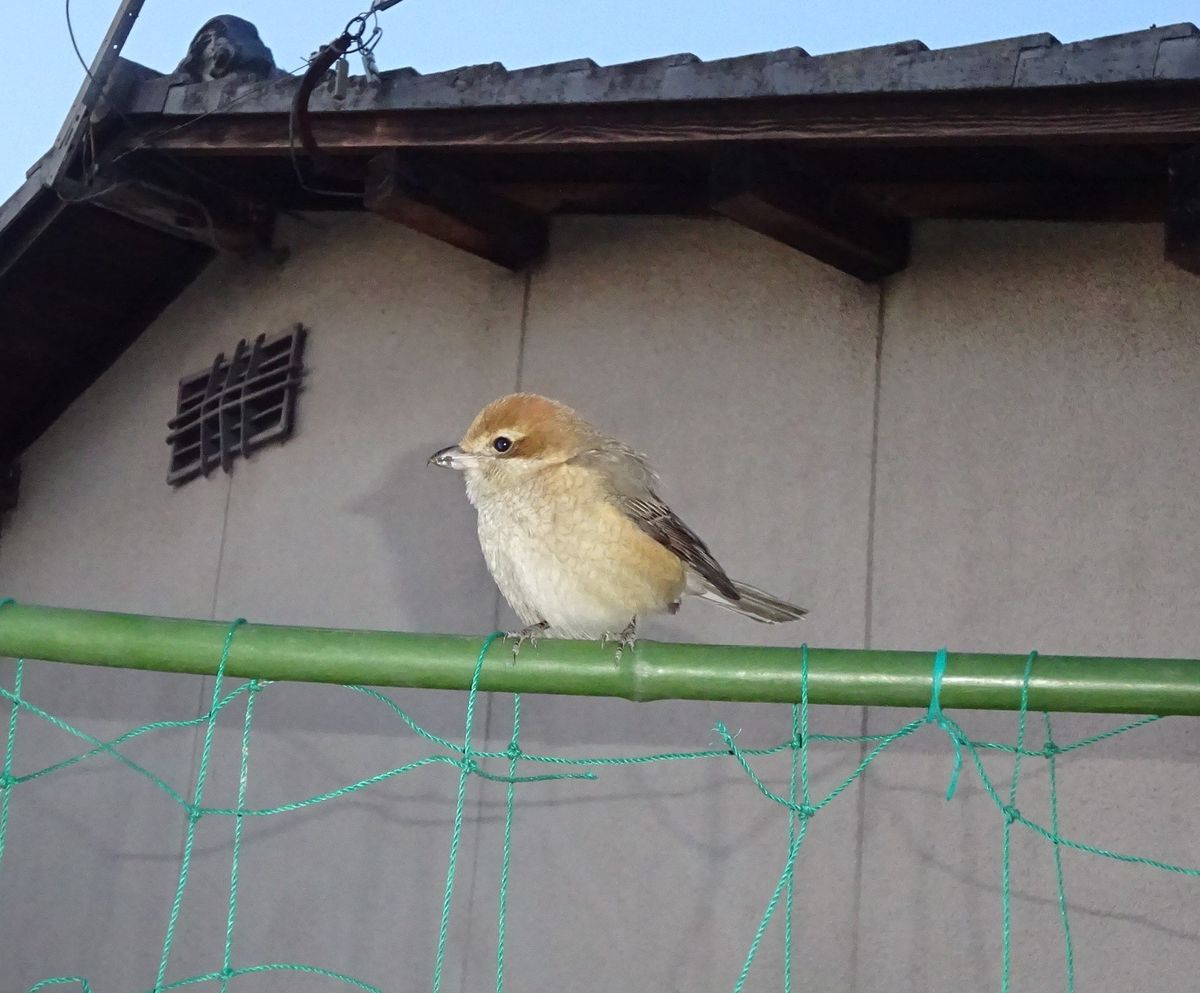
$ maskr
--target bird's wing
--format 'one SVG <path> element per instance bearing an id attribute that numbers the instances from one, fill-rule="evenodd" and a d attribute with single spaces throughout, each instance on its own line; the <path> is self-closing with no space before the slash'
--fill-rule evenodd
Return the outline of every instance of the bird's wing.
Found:
<path id="1" fill-rule="evenodd" d="M 689 567 L 711 584 L 720 594 L 734 601 L 740 599 L 737 589 L 705 544 L 661 499 L 654 490 L 656 477 L 643 456 L 617 441 L 605 440 L 573 457 L 570 463 L 594 470 L 604 479 L 613 503 L 646 533 L 675 554 Z"/>

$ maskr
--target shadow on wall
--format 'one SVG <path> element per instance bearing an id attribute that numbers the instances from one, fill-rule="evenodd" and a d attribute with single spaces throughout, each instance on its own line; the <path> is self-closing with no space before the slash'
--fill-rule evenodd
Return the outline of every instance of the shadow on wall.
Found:
<path id="1" fill-rule="evenodd" d="M 425 466 L 429 455 L 440 446 L 433 442 L 405 449 L 386 466 L 380 486 L 344 505 L 348 512 L 369 518 L 378 530 L 396 582 L 397 598 L 395 628 L 401 630 L 487 635 L 495 625 L 496 592 L 479 551 L 473 511 L 463 491 L 460 477 Z"/>
<path id="2" fill-rule="evenodd" d="M 346 573 L 321 579 L 336 584 L 339 601 L 345 608 L 333 623 L 337 626 L 485 636 L 494 628 L 496 593 L 484 565 L 475 534 L 474 513 L 461 489 L 461 480 L 425 466 L 435 443 L 416 442 L 397 453 L 384 453 L 370 473 L 371 481 L 330 501 L 329 514 L 333 521 L 355 517 L 367 522 L 366 526 L 350 525 L 346 534 L 357 534 L 357 547 L 365 558 L 360 573 L 353 572 L 353 558 L 337 551 L 330 560 Z M 396 719 L 365 699 L 330 686 L 291 684 L 282 688 L 289 702 L 285 713 L 265 709 L 260 723 L 263 728 L 350 733 L 411 738 L 411 733 Z M 465 694 L 410 690 L 386 691 L 419 721 L 439 733 L 461 734 Z M 361 609 L 354 609 L 356 590 Z"/>

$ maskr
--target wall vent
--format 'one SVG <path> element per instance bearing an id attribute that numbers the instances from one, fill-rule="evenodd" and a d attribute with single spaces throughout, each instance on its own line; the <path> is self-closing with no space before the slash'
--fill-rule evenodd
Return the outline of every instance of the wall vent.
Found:
<path id="1" fill-rule="evenodd" d="M 290 438 L 294 429 L 296 399 L 304 372 L 302 362 L 306 329 L 298 323 L 291 331 L 268 342 L 264 333 L 249 344 L 245 339 L 238 342 L 230 359 L 220 352 L 207 370 L 183 377 L 179 384 L 176 413 L 169 423 L 168 444 L 172 447 L 167 482 L 175 487 L 201 475 L 207 477 L 217 466 L 229 474 L 234 458 L 248 455 L 255 449 Z"/>

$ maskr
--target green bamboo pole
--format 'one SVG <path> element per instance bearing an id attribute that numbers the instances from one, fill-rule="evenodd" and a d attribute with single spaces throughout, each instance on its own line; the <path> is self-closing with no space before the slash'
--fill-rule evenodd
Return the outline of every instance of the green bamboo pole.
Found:
<path id="1" fill-rule="evenodd" d="M 620 697 L 631 700 L 685 699 L 790 703 L 799 700 L 800 654 L 797 648 L 678 644 L 641 641 L 614 663 L 614 648 L 594 642 L 543 640 L 536 650 L 524 645 L 514 665 L 509 646 L 497 641 L 485 661 L 479 686 L 486 691 Z M 243 678 L 462 690 L 469 687 L 481 637 L 245 624 L 236 631 L 226 672 Z M 214 674 L 228 626 L 226 622 L 179 619 L 13 604 L 0 607 L 0 655 L 80 664 L 197 674 Z M 1200 664 L 1197 660 L 1039 656 L 1032 673 L 1029 700 L 1031 710 L 1200 716 Z M 809 649 L 809 690 L 811 703 L 925 708 L 931 693 L 933 652 Z M 1025 655 L 950 653 L 941 693 L 941 704 L 947 708 L 1018 710 Z"/>

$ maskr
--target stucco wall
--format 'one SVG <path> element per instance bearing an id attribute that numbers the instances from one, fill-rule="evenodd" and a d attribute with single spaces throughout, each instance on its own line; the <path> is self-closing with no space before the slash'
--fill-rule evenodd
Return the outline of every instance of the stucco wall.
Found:
<path id="1" fill-rule="evenodd" d="M 1160 230 L 1152 226 L 943 224 L 920 227 L 911 268 L 881 288 L 865 286 L 725 221 L 577 218 L 556 223 L 549 260 L 528 278 L 511 275 L 379 220 L 322 216 L 287 226 L 285 264 L 215 264 L 27 454 L 21 504 L 0 535 L 0 591 L 24 601 L 263 621 L 482 633 L 510 620 L 484 570 L 459 479 L 423 467 L 427 453 L 456 439 L 479 405 L 518 386 L 561 397 L 653 457 L 672 503 L 732 573 L 810 606 L 804 626 L 767 629 L 697 603 L 643 630 L 648 637 L 734 642 L 1194 655 L 1200 642 L 1200 539 L 1194 526 L 1200 470 L 1200 339 L 1194 331 L 1200 284 L 1160 262 Z M 527 990 L 728 989 L 784 859 L 787 823 L 730 762 L 605 769 L 599 781 L 527 785 L 519 792 L 508 937 L 509 988 Z M 858 786 L 814 820 L 798 866 L 796 969 L 808 989 L 949 991 L 998 985 L 1000 818 L 969 773 L 948 806 L 949 748 L 932 730 L 888 753 Z M 353 974 L 391 991 L 429 986 L 454 792 L 453 769 L 434 766 L 330 806 L 247 824 L 234 964 L 294 959 Z M 94 761 L 14 790 L 0 889 L 0 969 L 5 990 L 61 974 L 87 974 L 97 992 L 151 987 L 177 872 L 184 816 L 151 786 L 110 762 Z M 177 380 L 245 336 L 301 320 L 312 328 L 297 437 L 221 475 L 168 489 L 163 439 Z M 1071 854 L 1065 858 L 1080 990 L 1189 989 L 1200 968 L 1200 883 Z M 1064 831 L 1102 845 L 1196 865 L 1198 726 L 1179 719 L 1061 761 Z M 250 773 L 250 804 L 260 808 L 318 793 L 429 753 L 382 706 L 335 687 L 275 686 L 260 699 Z M 525 748 L 575 756 L 705 748 L 719 719 L 755 746 L 787 737 L 788 708 L 527 698 L 523 715 Z M 208 680 L 29 665 L 25 695 L 103 738 L 149 720 L 193 717 L 207 706 Z M 503 786 L 472 782 L 445 989 L 491 985 Z M 1016 832 L 1014 990 L 1062 987 L 1062 957 L 1049 847 Z M 230 822 L 204 819 L 168 979 L 219 968 L 225 923 Z M 138 739 L 127 750 L 186 794 L 192 786 L 199 733 L 185 730 Z M 25 716 L 18 735 L 17 773 L 80 750 L 60 732 Z M 234 714 L 222 721 L 206 803 L 233 804 L 240 738 Z M 449 736 L 462 726 L 461 694 L 393 693 L 420 723 Z M 897 727 L 909 714 L 816 709 L 813 730 L 853 734 Z M 831 788 L 859 759 L 855 748 L 813 747 L 814 789 Z M 500 749 L 508 742 L 509 700 L 485 698 L 480 735 Z M 769 933 L 748 990 L 778 986 L 779 930 Z M 975 736 L 1013 740 L 1011 717 L 967 714 Z M 1021 810 L 1044 816 L 1045 770 L 1030 768 Z M 1059 741 L 1113 723 L 1060 718 Z M 326 988 L 291 979 L 245 981 L 249 990 Z M 786 762 L 763 764 L 770 784 L 786 783 Z"/>

